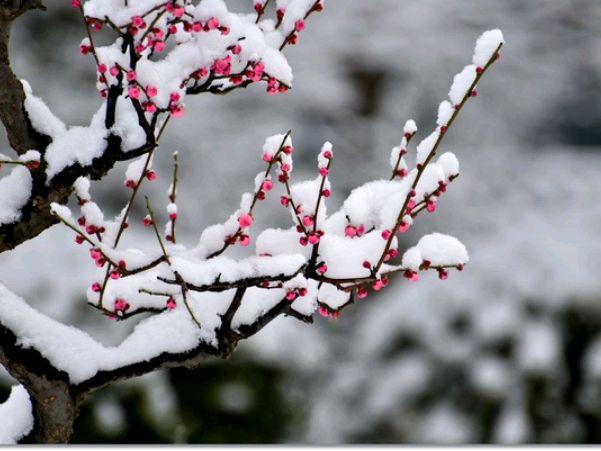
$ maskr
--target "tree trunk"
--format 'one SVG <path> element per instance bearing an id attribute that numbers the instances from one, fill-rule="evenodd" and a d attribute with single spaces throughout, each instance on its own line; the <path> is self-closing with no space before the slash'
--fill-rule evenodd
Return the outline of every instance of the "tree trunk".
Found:
<path id="1" fill-rule="evenodd" d="M 40 387 L 38 386 L 35 393 L 30 392 L 30 397 L 32 402 L 34 421 L 34 428 L 24 441 L 36 443 L 55 444 L 61 444 L 68 443 L 73 432 L 74 422 L 77 416 L 78 409 L 76 402 L 71 394 L 67 384 L 59 381 L 48 381 Z"/>

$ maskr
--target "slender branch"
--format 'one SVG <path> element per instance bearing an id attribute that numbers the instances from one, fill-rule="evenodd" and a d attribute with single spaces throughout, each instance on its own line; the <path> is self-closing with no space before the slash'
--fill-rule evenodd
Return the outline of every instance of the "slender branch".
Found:
<path id="1" fill-rule="evenodd" d="M 178 153 L 174 151 L 173 156 L 173 171 L 171 188 L 171 192 L 169 195 L 169 199 L 171 203 L 176 204 L 177 193 L 178 173 L 179 168 L 178 157 Z M 176 241 L 176 224 L 177 216 L 172 219 L 170 217 L 171 225 L 171 230 L 170 237 L 171 235 L 171 240 L 175 245 Z"/>
<path id="2" fill-rule="evenodd" d="M 285 146 L 285 144 L 292 132 L 291 130 L 288 130 L 283 139 L 276 153 L 268 164 L 264 174 L 264 179 L 268 177 L 272 168 L 279 160 Z M 252 202 L 249 209 L 248 214 L 252 214 L 252 212 L 258 200 L 261 190 L 261 186 L 259 186 L 254 193 Z M 232 244 L 231 240 L 226 240 L 222 248 L 210 255 L 208 258 L 213 258 L 220 255 Z M 241 233 L 242 229 L 241 227 L 238 227 L 232 238 L 237 236 Z"/>
<path id="3" fill-rule="evenodd" d="M 418 171 L 415 179 L 412 185 L 411 190 L 416 188 L 427 166 L 435 155 L 438 148 L 444 137 L 467 101 L 471 96 L 472 92 L 484 74 L 495 61 L 503 44 L 501 43 L 497 48 L 481 71 L 477 72 L 474 80 L 459 104 L 455 106 L 455 109 L 446 126 L 446 131 L 440 133 L 432 149 Z M 392 244 L 392 242 L 403 219 L 411 196 L 408 194 L 398 215 L 394 228 L 391 232 L 378 263 L 374 267 L 373 272 L 377 273 L 382 265 L 387 254 Z"/>

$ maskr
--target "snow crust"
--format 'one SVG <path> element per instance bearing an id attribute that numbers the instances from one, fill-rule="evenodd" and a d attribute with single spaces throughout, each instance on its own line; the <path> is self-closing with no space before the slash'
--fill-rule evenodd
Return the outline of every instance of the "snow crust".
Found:
<path id="1" fill-rule="evenodd" d="M 32 413 L 32 407 L 29 395 L 26 390 L 22 385 L 17 385 L 12 387 L 9 397 L 4 403 L 0 404 L 0 444 L 5 445 L 14 445 L 32 430 L 34 423 L 34 419 Z"/>

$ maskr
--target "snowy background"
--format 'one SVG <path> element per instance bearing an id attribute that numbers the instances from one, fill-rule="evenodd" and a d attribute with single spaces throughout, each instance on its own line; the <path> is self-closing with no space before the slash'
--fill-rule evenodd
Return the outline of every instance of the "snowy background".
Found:
<path id="1" fill-rule="evenodd" d="M 507 42 L 500 63 L 493 67 L 445 140 L 444 149 L 456 152 L 462 167 L 461 177 L 451 186 L 436 215 L 425 217 L 407 237 L 405 245 L 434 230 L 460 237 L 471 253 L 471 264 L 444 283 L 431 276 L 412 286 L 402 281 L 346 310 L 337 322 L 319 319 L 312 327 L 282 318 L 240 347 L 231 362 L 213 362 L 195 371 L 161 372 L 102 391 L 89 400 L 77 425 L 76 442 L 270 442 L 330 444 L 343 443 L 601 442 L 601 204 L 597 198 L 601 187 L 601 5 L 594 1 L 542 0 L 525 1 L 465 0 L 329 0 L 323 13 L 312 18 L 298 45 L 286 52 L 295 75 L 294 89 L 285 95 L 269 97 L 259 85 L 224 97 L 205 95 L 188 101 L 188 115 L 170 126 L 155 166 L 168 174 L 170 151 L 179 150 L 183 166 L 180 193 L 180 238 L 195 242 L 202 227 L 224 219 L 238 202 L 240 193 L 250 188 L 260 163 L 245 156 L 256 155 L 266 136 L 293 128 L 297 169 L 308 174 L 321 143 L 330 139 L 338 157 L 332 175 L 334 203 L 344 198 L 352 187 L 388 173 L 389 150 L 399 141 L 404 120 L 414 118 L 423 133 L 433 127 L 438 103 L 445 98 L 452 76 L 470 61 L 474 40 L 486 29 L 502 28 Z M 13 67 L 67 124 L 86 123 L 98 106 L 91 63 L 77 54 L 83 30 L 67 2 L 50 0 L 48 13 L 30 13 L 14 25 Z M 107 344 L 117 344 L 133 325 L 108 321 L 85 306 L 85 287 L 91 272 L 87 253 L 73 246 L 71 234 L 58 225 L 12 252 L 0 255 L 0 280 L 39 309 L 66 323 L 78 325 Z M 94 190 L 116 211 L 125 200 L 120 167 Z M 286 212 L 278 211 L 262 223 L 285 225 Z M 151 185 L 151 193 L 162 197 L 169 180 Z M 248 7 L 250 0 L 231 1 L 232 9 Z M 4 376 L 5 396 L 11 382 Z"/>

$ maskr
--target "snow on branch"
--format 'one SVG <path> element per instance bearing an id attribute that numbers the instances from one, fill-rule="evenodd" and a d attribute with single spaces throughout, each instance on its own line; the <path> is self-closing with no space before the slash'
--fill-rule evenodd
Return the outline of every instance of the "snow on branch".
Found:
<path id="1" fill-rule="evenodd" d="M 12 387 L 9 397 L 4 403 L 0 404 L 0 444 L 5 445 L 11 445 L 15 444 L 32 430 L 34 422 L 32 411 L 32 407 L 29 395 L 26 390 L 22 385 L 17 385 Z"/>
<path id="2" fill-rule="evenodd" d="M 62 325 L 40 314 L 0 285 L 0 324 L 13 335 L 18 346 L 35 350 L 54 369 L 64 372 L 82 394 L 109 382 L 166 366 L 194 364 L 198 356 L 228 356 L 239 340 L 251 336 L 281 314 L 310 323 L 315 312 L 335 319 L 346 306 L 388 286 L 393 276 L 400 275 L 415 283 L 423 271 L 436 271 L 441 280 L 447 279 L 451 269 L 462 270 L 468 261 L 467 249 L 455 238 L 436 233 L 422 237 L 416 245 L 401 252 L 397 236 L 407 232 L 421 212 L 435 213 L 440 198 L 459 174 L 459 161 L 450 151 L 437 156 L 441 143 L 466 102 L 477 95 L 476 85 L 498 57 L 504 41 L 500 30 L 487 31 L 477 41 L 472 63 L 453 78 L 448 99 L 440 103 L 435 129 L 416 146 L 413 169 L 407 160 L 417 127 L 413 119 L 405 122 L 400 143 L 391 150 L 391 172 L 354 189 L 336 212 L 329 204 L 331 171 L 335 170 L 333 145 L 327 141 L 318 152 L 314 179 L 293 182 L 293 145 L 291 131 L 268 137 L 256 157 L 264 166 L 241 198 L 240 205 L 224 222 L 207 227 L 193 246 L 176 241 L 176 221 L 182 210 L 177 202 L 179 156 L 175 155 L 164 211 L 154 211 L 147 197 L 145 217 L 132 217 L 142 184 L 157 180 L 152 161 L 158 156 L 159 141 L 170 120 L 183 116 L 187 95 L 206 93 L 222 94 L 263 81 L 269 94 L 285 93 L 292 84 L 292 72 L 281 50 L 296 43 L 308 16 L 323 9 L 323 0 L 276 0 L 275 18 L 267 15 L 268 0 L 254 0 L 254 14 L 231 13 L 223 0 L 129 0 L 72 0 L 85 25 L 86 36 L 79 47 L 82 54 L 93 57 L 102 105 L 87 127 L 67 127 L 25 85 L 25 107 L 34 128 L 49 140 L 45 148 L 28 151 L 15 160 L 0 155 L 0 164 L 15 165 L 11 173 L 0 180 L 0 226 L 18 223 L 27 204 L 37 195 L 36 208 L 75 232 L 75 243 L 87 248 L 96 271 L 87 291 L 88 304 L 112 320 L 123 320 L 142 313 L 150 313 L 118 347 L 104 347 L 80 330 Z M 92 197 L 90 179 L 99 178 L 118 160 L 131 160 L 124 174 L 124 188 L 130 195 L 118 216 L 110 218 Z M 291 228 L 255 231 L 256 204 L 275 196 L 290 214 Z M 142 248 L 123 248 L 122 236 L 135 226 L 151 228 L 154 238 Z M 94 32 L 108 26 L 116 37 L 110 45 L 98 46 L 94 41 Z M 248 255 L 237 260 L 227 254 L 235 245 L 247 249 Z M 73 189 L 78 201 L 78 214 L 65 205 Z"/>
<path id="3" fill-rule="evenodd" d="M 23 110 L 36 143 L 37 159 L 16 160 L 0 155 L 0 165 L 21 165 L 28 168 L 36 182 L 32 188 L 26 189 L 28 177 L 21 169 L 16 170 L 13 179 L 19 178 L 17 188 L 4 192 L 0 209 L 0 251 L 10 249 L 41 232 L 56 220 L 47 212 L 51 201 L 66 202 L 76 179 L 83 175 L 99 180 L 116 162 L 152 155 L 169 122 L 185 115 L 187 96 L 204 93 L 223 94 L 254 84 L 263 84 L 270 95 L 284 93 L 292 87 L 292 71 L 283 52 L 286 46 L 295 45 L 310 15 L 323 9 L 323 0 L 291 0 L 278 3 L 277 13 L 271 18 L 265 11 L 268 2 L 254 4 L 255 14 L 229 12 L 224 0 L 138 0 L 129 2 L 121 0 L 72 0 L 73 6 L 82 19 L 86 34 L 79 47 L 81 55 L 91 57 L 95 67 L 97 90 L 103 102 L 87 126 L 68 126 L 55 116 L 41 98 L 37 97 L 26 81 L 21 81 Z M 103 28 L 111 29 L 113 40 L 107 45 L 97 45 L 95 34 Z M 26 211 L 36 220 L 20 222 L 22 211 Z M 177 216 L 175 202 L 171 202 L 170 216 Z M 27 153 L 20 148 L 28 144 L 20 142 L 18 154 Z M 175 234 L 175 223 L 172 219 L 169 226 Z"/>
<path id="4" fill-rule="evenodd" d="M 130 224 L 129 213 L 141 183 L 157 178 L 151 167 L 153 152 L 131 163 L 126 171 L 124 185 L 133 192 L 121 214 L 112 220 L 106 219 L 90 194 L 88 179 L 77 180 L 76 187 L 81 212 L 78 218 L 64 205 L 52 204 L 53 215 L 76 232 L 75 242 L 89 246 L 90 255 L 98 271 L 87 292 L 89 304 L 113 319 L 125 319 L 143 312 L 159 313 L 158 317 L 185 312 L 199 330 L 197 339 L 219 351 L 225 336 L 244 336 L 243 330 L 261 322 L 265 314 L 285 302 L 289 306 L 281 312 L 307 320 L 317 311 L 324 316 L 338 317 L 345 306 L 368 295 L 369 289 L 378 291 L 388 286 L 391 278 L 398 274 L 415 283 L 422 271 L 436 271 L 440 280 L 447 280 L 451 269 L 462 270 L 469 260 L 467 249 L 455 238 L 436 233 L 425 236 L 413 247 L 399 253 L 397 235 L 407 232 L 421 212 L 434 213 L 441 197 L 459 174 L 459 161 L 450 151 L 436 157 L 441 142 L 466 102 L 476 96 L 476 84 L 498 57 L 503 41 L 501 31 L 493 30 L 483 34 L 476 46 L 473 62 L 454 77 L 448 100 L 441 102 L 435 129 L 416 146 L 415 168 L 410 170 L 406 159 L 410 142 L 417 132 L 417 125 L 411 119 L 405 124 L 400 144 L 391 150 L 392 176 L 369 182 L 353 190 L 337 212 L 330 214 L 327 204 L 331 189 L 329 175 L 333 169 L 334 152 L 332 143 L 325 143 L 317 155 L 316 176 L 310 180 L 293 182 L 293 145 L 290 131 L 267 138 L 259 154 L 266 167 L 256 176 L 252 190 L 242 195 L 239 208 L 223 223 L 210 226 L 201 233 L 199 242 L 191 247 L 175 242 L 173 223 L 179 213 L 175 192 L 178 159 L 174 161 L 173 180 L 168 190 L 166 213 L 169 219 L 162 234 L 157 226 L 157 219 L 147 199 L 148 215 L 140 221 L 142 226 L 153 228 L 157 242 L 143 249 L 121 249 L 118 241 Z M 290 212 L 290 229 L 268 229 L 258 233 L 253 231 L 255 206 L 264 201 L 276 190 L 280 190 L 279 203 Z M 254 254 L 240 259 L 229 258 L 225 253 L 233 246 L 249 247 L 256 240 Z M 203 15 L 190 9 L 192 17 L 217 17 L 220 24 L 224 19 L 216 8 Z M 111 20 L 121 29 L 122 16 L 114 15 Z M 147 15 L 157 22 L 161 20 L 153 8 Z M 208 2 L 204 5 L 218 5 L 222 2 Z"/>

